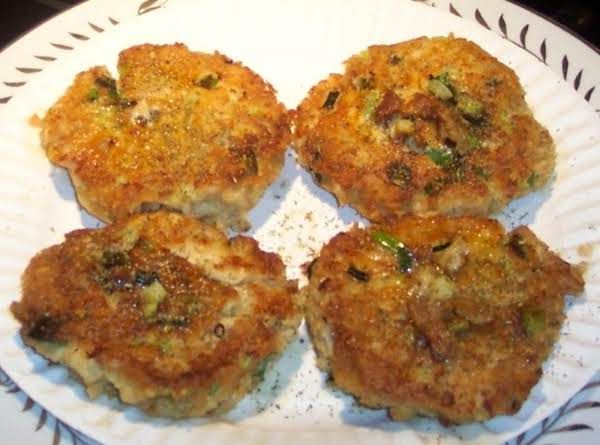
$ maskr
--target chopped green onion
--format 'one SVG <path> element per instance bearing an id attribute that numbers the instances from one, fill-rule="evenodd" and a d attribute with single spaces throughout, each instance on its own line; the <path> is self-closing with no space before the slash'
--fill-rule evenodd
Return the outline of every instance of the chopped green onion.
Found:
<path id="1" fill-rule="evenodd" d="M 372 234 L 372 238 L 383 247 L 389 250 L 395 254 L 397 258 L 399 268 L 401 272 L 410 272 L 412 265 L 412 254 L 402 243 L 389 234 L 381 231 L 377 231 Z"/>
<path id="2" fill-rule="evenodd" d="M 358 281 L 367 282 L 369 281 L 369 275 L 366 273 L 358 269 L 353 266 L 351 266 L 347 269 L 347 273 Z"/>
<path id="3" fill-rule="evenodd" d="M 335 90 L 329 92 L 327 97 L 324 103 L 323 104 L 322 108 L 328 109 L 332 109 L 334 106 L 339 96 L 340 92 Z"/>
<path id="4" fill-rule="evenodd" d="M 87 96 L 87 100 L 91 102 L 96 101 L 99 97 L 99 90 L 96 88 L 91 88 L 88 93 Z"/>
<path id="5" fill-rule="evenodd" d="M 458 100 L 457 107 L 463 116 L 469 120 L 480 120 L 483 116 L 484 107 L 482 103 L 474 99 L 467 95 L 461 95 Z"/>
<path id="6" fill-rule="evenodd" d="M 454 157 L 453 153 L 447 149 L 442 149 L 428 148 L 424 153 L 437 165 L 444 168 L 452 164 Z"/>
<path id="7" fill-rule="evenodd" d="M 379 103 L 381 97 L 380 93 L 376 90 L 372 90 L 366 96 L 364 105 L 363 112 L 366 117 L 370 117 Z"/>
<path id="8" fill-rule="evenodd" d="M 215 383 L 214 383 L 210 386 L 209 391 L 209 396 L 214 396 L 219 390 L 219 384 Z"/>
<path id="9" fill-rule="evenodd" d="M 452 99 L 454 95 L 451 89 L 443 82 L 436 78 L 434 78 L 429 80 L 428 84 L 428 88 L 431 93 L 436 97 L 441 100 L 447 100 Z"/>
<path id="10" fill-rule="evenodd" d="M 158 306 L 167 295 L 167 291 L 160 282 L 157 280 L 152 282 L 149 286 L 143 287 L 140 292 L 143 298 L 143 312 L 145 317 L 148 318 L 155 315 L 157 311 Z"/>
<path id="11" fill-rule="evenodd" d="M 254 377 L 256 377 L 260 380 L 263 380 L 265 375 L 266 370 L 270 361 L 272 357 L 270 354 L 269 356 L 265 357 L 259 364 L 254 372 Z"/>
<path id="12" fill-rule="evenodd" d="M 208 89 L 212 89 L 216 87 L 219 81 L 219 79 L 218 75 L 214 74 L 208 74 L 200 79 L 198 82 L 198 85 L 203 88 Z"/>
<path id="13" fill-rule="evenodd" d="M 469 330 L 470 326 L 470 322 L 468 320 L 462 319 L 456 319 L 451 322 L 448 326 L 449 331 L 455 334 L 460 334 L 464 333 Z"/>
<path id="14" fill-rule="evenodd" d="M 482 147 L 482 143 L 480 139 L 472 133 L 468 133 L 466 137 L 466 141 L 469 148 L 470 149 L 478 149 Z"/>
<path id="15" fill-rule="evenodd" d="M 532 172 L 527 179 L 527 183 L 530 188 L 534 187 L 537 177 L 537 176 L 536 172 Z"/>
<path id="16" fill-rule="evenodd" d="M 544 328 L 545 324 L 545 315 L 543 311 L 539 310 L 524 310 L 521 315 L 521 322 L 522 326 L 528 335 L 530 336 L 534 335 L 539 332 Z"/>
<path id="17" fill-rule="evenodd" d="M 172 350 L 172 345 L 169 339 L 164 339 L 159 342 L 159 348 L 161 352 L 161 353 L 165 354 L 171 352 Z"/>

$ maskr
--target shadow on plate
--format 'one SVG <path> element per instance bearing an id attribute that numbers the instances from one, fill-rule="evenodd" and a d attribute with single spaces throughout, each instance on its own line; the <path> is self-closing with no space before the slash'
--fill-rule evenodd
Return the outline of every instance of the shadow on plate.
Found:
<path id="1" fill-rule="evenodd" d="M 148 416 L 141 410 L 133 406 L 122 403 L 116 398 L 111 398 L 104 394 L 93 400 L 89 398 L 82 384 L 63 365 L 51 363 L 23 343 L 19 334 L 15 334 L 13 338 L 18 348 L 25 349 L 32 365 L 31 373 L 37 374 L 46 380 L 53 386 L 61 386 L 71 391 L 82 404 L 81 409 L 86 410 L 85 405 L 97 405 L 105 410 L 106 423 L 110 426 L 110 418 L 120 413 L 131 423 L 150 424 L 154 427 L 172 427 L 185 429 L 202 425 L 218 423 L 236 423 L 257 415 L 274 406 L 276 400 L 286 389 L 290 383 L 293 376 L 296 375 L 310 346 L 298 336 L 293 339 L 280 357 L 268 367 L 263 381 L 229 412 L 217 417 L 209 417 L 178 420 Z M 102 422 L 102 418 L 93 418 L 94 423 Z M 60 419 L 68 423 L 70 419 Z M 52 406 L 48 407 L 52 411 Z"/>
<path id="2" fill-rule="evenodd" d="M 483 436 L 498 435 L 515 436 L 521 429 L 526 421 L 533 415 L 535 411 L 546 399 L 539 384 L 534 387 L 529 397 L 515 416 L 498 416 L 488 421 L 446 427 L 440 424 L 437 420 L 424 417 L 416 417 L 407 421 L 394 421 L 389 418 L 386 410 L 379 410 L 371 409 L 360 406 L 354 397 L 326 383 L 326 390 L 342 403 L 340 418 L 347 425 L 394 433 L 409 431 L 415 433 L 426 442 L 438 443 L 440 439 L 444 441 L 475 441 Z"/>
<path id="3" fill-rule="evenodd" d="M 83 209 L 83 208 L 79 203 L 76 196 L 74 187 L 72 183 L 69 175 L 66 169 L 54 166 L 53 166 L 50 174 L 50 178 L 55 188 L 61 199 L 71 202 L 75 202 L 77 204 L 79 211 L 82 225 L 86 228 L 97 228 L 103 225 L 103 223 Z"/>

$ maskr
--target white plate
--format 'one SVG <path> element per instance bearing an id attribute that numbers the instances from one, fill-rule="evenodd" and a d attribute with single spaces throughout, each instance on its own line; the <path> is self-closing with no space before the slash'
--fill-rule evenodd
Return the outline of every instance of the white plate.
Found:
<path id="1" fill-rule="evenodd" d="M 600 194 L 595 190 L 600 177 L 600 129 L 598 118 L 586 101 L 540 60 L 550 63 L 555 54 L 550 42 L 529 47 L 537 32 L 531 27 L 524 33 L 517 14 L 513 23 L 508 15 L 495 19 L 501 33 L 511 37 L 534 55 L 487 31 L 489 8 L 473 15 L 478 25 L 456 17 L 462 7 L 454 2 L 454 16 L 415 2 L 398 0 L 264 1 L 172 0 L 168 2 L 145 2 L 142 8 L 127 6 L 144 14 L 100 34 L 97 21 L 87 24 L 95 11 L 90 2 L 65 14 L 63 20 L 98 34 L 91 38 L 74 27 L 69 51 L 60 40 L 52 40 L 61 62 L 49 64 L 0 108 L 0 218 L 0 289 L 5 298 L 0 301 L 0 363 L 7 374 L 31 397 L 62 420 L 99 441 L 113 443 L 247 443 L 323 443 L 335 440 L 346 443 L 452 443 L 464 440 L 479 443 L 499 443 L 525 431 L 561 406 L 592 377 L 600 361 L 599 260 L 592 247 L 600 240 Z M 31 256 L 40 248 L 61 241 L 64 233 L 82 226 L 96 226 L 96 221 L 78 209 L 66 174 L 51 167 L 40 149 L 36 131 L 26 123 L 33 113 L 41 113 L 59 97 L 77 72 L 97 63 L 114 67 L 119 51 L 136 43 L 184 41 L 192 50 L 222 52 L 247 64 L 275 86 L 282 101 L 291 108 L 297 105 L 312 84 L 341 67 L 342 60 L 371 44 L 396 42 L 423 35 L 439 35 L 451 32 L 475 41 L 518 72 L 537 118 L 550 129 L 557 143 L 559 158 L 556 179 L 549 188 L 512 204 L 499 218 L 508 226 L 529 223 L 538 235 L 570 262 L 589 261 L 586 296 L 567 306 L 568 319 L 554 354 L 546 364 L 544 376 L 518 415 L 458 428 L 442 429 L 435 421 L 388 422 L 384 412 L 361 409 L 350 398 L 323 385 L 323 376 L 314 367 L 314 356 L 303 330 L 260 388 L 223 419 L 176 422 L 146 418 L 141 412 L 104 398 L 91 403 L 62 367 L 51 366 L 23 347 L 16 333 L 17 325 L 8 312 L 9 302 L 19 297 L 19 276 Z M 264 248 L 282 254 L 290 276 L 300 277 L 299 265 L 312 258 L 326 240 L 358 218 L 351 209 L 337 209 L 331 196 L 317 188 L 289 153 L 283 173 L 252 214 L 253 232 Z M 33 46 L 40 41 L 24 37 L 20 52 L 29 45 L 33 55 L 43 55 Z M 61 33 L 49 38 L 60 39 L 66 29 L 51 21 L 47 27 Z M 581 73 L 576 87 L 584 91 L 588 77 Z M 572 73 L 561 59 L 562 76 L 571 80 Z M 13 46 L 1 56 L 9 62 Z M 72 431 L 57 422 L 57 431 Z"/>

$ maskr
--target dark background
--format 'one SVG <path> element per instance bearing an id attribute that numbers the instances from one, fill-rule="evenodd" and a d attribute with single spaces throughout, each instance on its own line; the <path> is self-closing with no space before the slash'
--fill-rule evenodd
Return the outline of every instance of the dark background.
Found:
<path id="1" fill-rule="evenodd" d="M 80 2 L 79 0 L 4 0 L 0 9 L 0 49 L 17 37 L 41 22 L 67 8 Z M 541 12 L 566 26 L 592 43 L 597 47 L 600 47 L 600 13 L 594 7 L 599 0 L 522 0 L 513 3 L 521 3 Z"/>

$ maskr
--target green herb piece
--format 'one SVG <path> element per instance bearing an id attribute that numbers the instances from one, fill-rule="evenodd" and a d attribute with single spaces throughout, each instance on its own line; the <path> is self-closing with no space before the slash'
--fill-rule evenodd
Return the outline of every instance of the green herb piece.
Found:
<path id="1" fill-rule="evenodd" d="M 470 327 L 470 323 L 468 320 L 462 319 L 454 319 L 448 326 L 448 330 L 453 333 L 456 334 L 462 334 L 466 333 L 469 329 Z"/>
<path id="2" fill-rule="evenodd" d="M 245 355 L 240 358 L 240 365 L 242 369 L 247 369 L 250 365 L 252 362 L 252 357 L 249 355 Z"/>
<path id="3" fill-rule="evenodd" d="M 386 173 L 387 179 L 395 185 L 404 188 L 410 185 L 412 178 L 412 173 L 410 168 L 406 165 L 398 161 L 394 161 L 388 165 L 386 169 Z"/>
<path id="4" fill-rule="evenodd" d="M 443 168 L 450 166 L 454 160 L 454 155 L 450 150 L 446 149 L 442 149 L 428 148 L 425 153 L 435 164 Z"/>
<path id="5" fill-rule="evenodd" d="M 322 108 L 327 109 L 332 109 L 334 106 L 340 94 L 340 92 L 335 90 L 329 92 L 327 97 L 324 103 L 323 104 Z"/>
<path id="6" fill-rule="evenodd" d="M 167 291 L 164 286 L 157 280 L 152 282 L 152 284 L 142 288 L 140 292 L 143 298 L 143 312 L 145 317 L 148 318 L 153 316 L 157 313 L 158 306 L 164 299 L 167 295 Z"/>
<path id="7" fill-rule="evenodd" d="M 432 78 L 440 81 L 449 88 L 452 89 L 453 87 L 449 72 L 447 71 L 444 72 Z"/>
<path id="8" fill-rule="evenodd" d="M 458 109 L 464 117 L 471 121 L 479 121 L 483 117 L 484 107 L 482 103 L 474 99 L 467 95 L 461 95 L 458 100 L 457 105 Z"/>
<path id="9" fill-rule="evenodd" d="M 159 343 L 159 348 L 161 352 L 161 353 L 165 354 L 171 352 L 173 347 L 169 339 L 161 339 Z"/>
<path id="10" fill-rule="evenodd" d="M 437 78 L 429 79 L 428 85 L 428 89 L 433 95 L 439 99 L 444 101 L 452 99 L 454 95 L 451 89 L 443 82 Z"/>
<path id="11" fill-rule="evenodd" d="M 99 97 L 99 90 L 96 88 L 91 88 L 88 92 L 87 96 L 87 100 L 91 102 L 92 102 L 96 101 Z"/>
<path id="12" fill-rule="evenodd" d="M 545 326 L 545 315 L 543 311 L 539 310 L 524 310 L 521 314 L 521 323 L 528 336 L 532 336 L 541 331 Z"/>
<path id="13" fill-rule="evenodd" d="M 363 114 L 367 117 L 370 117 L 379 103 L 380 99 L 381 99 L 380 94 L 377 90 L 372 90 L 366 96 L 363 110 Z"/>
<path id="14" fill-rule="evenodd" d="M 209 396 L 213 396 L 218 392 L 220 388 L 219 384 L 215 383 L 212 383 L 210 387 L 208 392 L 209 394 Z"/>
<path id="15" fill-rule="evenodd" d="M 477 176 L 486 180 L 489 179 L 490 175 L 485 169 L 480 166 L 474 166 L 473 169 L 474 172 Z"/>
<path id="16" fill-rule="evenodd" d="M 114 101 L 119 101 L 119 93 L 117 87 L 116 80 L 106 76 L 101 76 L 96 78 L 95 82 L 99 87 L 106 88 L 110 97 Z"/>
<path id="17" fill-rule="evenodd" d="M 469 148 L 470 149 L 478 149 L 482 147 L 482 143 L 480 139 L 475 135 L 472 133 L 468 133 L 466 137 L 466 141 Z"/>
<path id="18" fill-rule="evenodd" d="M 368 282 L 369 280 L 369 275 L 366 273 L 354 267 L 355 266 L 351 266 L 347 269 L 347 273 L 355 279 L 362 282 Z"/>
<path id="19" fill-rule="evenodd" d="M 536 172 L 532 172 L 527 179 L 527 183 L 530 188 L 533 188 L 535 185 L 537 179 L 537 175 Z"/>
<path id="20" fill-rule="evenodd" d="M 102 255 L 102 264 L 106 269 L 110 269 L 119 266 L 125 265 L 128 261 L 127 255 L 121 251 L 104 251 Z"/>
<path id="21" fill-rule="evenodd" d="M 398 267 L 401 272 L 410 272 L 412 265 L 412 254 L 402 243 L 389 234 L 381 231 L 377 231 L 372 234 L 373 240 L 396 255 L 398 263 Z"/>
<path id="22" fill-rule="evenodd" d="M 269 355 L 261 361 L 254 372 L 253 376 L 259 379 L 259 380 L 263 380 L 265 375 L 266 370 L 271 359 L 271 355 Z"/>
<path id="23" fill-rule="evenodd" d="M 201 87 L 208 90 L 213 89 L 218 85 L 219 79 L 218 75 L 214 74 L 210 74 L 206 75 L 199 80 L 197 84 Z"/>
<path id="24" fill-rule="evenodd" d="M 408 249 L 404 248 L 400 248 L 397 253 L 398 259 L 398 264 L 400 271 L 405 273 L 410 272 L 412 265 L 412 257 Z"/>

